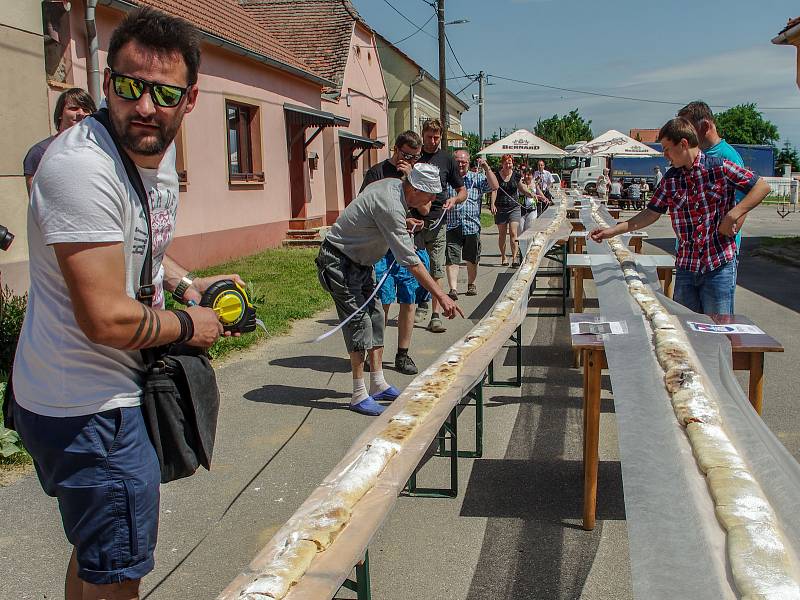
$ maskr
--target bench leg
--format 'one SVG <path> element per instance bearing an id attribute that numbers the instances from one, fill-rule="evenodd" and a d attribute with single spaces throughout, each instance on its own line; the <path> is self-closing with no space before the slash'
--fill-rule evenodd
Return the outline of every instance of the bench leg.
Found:
<path id="1" fill-rule="evenodd" d="M 750 355 L 749 378 L 749 384 L 748 397 L 753 407 L 760 416 L 762 414 L 763 390 L 764 352 L 752 352 Z"/>
<path id="2" fill-rule="evenodd" d="M 599 460 L 599 429 L 602 362 L 597 352 L 593 350 L 585 350 L 584 359 L 584 495 L 583 526 L 584 530 L 592 530 L 595 526 L 597 485 Z"/>
<path id="3" fill-rule="evenodd" d="M 369 556 L 367 551 L 364 556 L 364 560 L 359 563 L 355 566 L 355 580 L 348 579 L 343 582 L 342 587 L 350 590 L 356 592 L 358 600 L 371 600 L 371 591 L 369 567 Z"/>
<path id="4" fill-rule="evenodd" d="M 437 455 L 450 457 L 450 488 L 418 487 L 416 470 L 411 476 L 404 491 L 405 495 L 412 497 L 445 498 L 455 498 L 458 494 L 458 461 L 459 455 L 457 438 L 458 434 L 457 422 L 458 418 L 458 406 L 454 406 L 447 420 L 442 426 L 437 437 L 439 445 Z M 444 450 L 444 443 L 449 440 L 450 444 L 449 450 Z"/>

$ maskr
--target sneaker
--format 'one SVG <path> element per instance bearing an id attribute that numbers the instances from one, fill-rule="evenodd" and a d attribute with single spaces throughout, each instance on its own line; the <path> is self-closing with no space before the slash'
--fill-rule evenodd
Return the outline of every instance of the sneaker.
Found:
<path id="1" fill-rule="evenodd" d="M 378 416 L 386 409 L 382 405 L 378 404 L 372 396 L 368 396 L 366 399 L 356 404 L 350 404 L 349 409 L 358 413 L 370 416 Z"/>
<path id="2" fill-rule="evenodd" d="M 465 295 L 469 296 L 473 296 L 477 295 L 477 291 L 476 284 L 469 284 Z"/>
<path id="3" fill-rule="evenodd" d="M 400 391 L 395 387 L 390 385 L 390 386 L 381 392 L 369 396 L 376 401 L 393 401 L 400 395 Z"/>
<path id="4" fill-rule="evenodd" d="M 448 293 L 447 295 L 453 300 L 456 301 L 458 301 L 458 294 L 456 290 L 455 289 L 451 289 Z"/>
<path id="5" fill-rule="evenodd" d="M 419 324 L 423 323 L 427 316 L 428 308 L 427 304 L 419 304 L 415 311 L 415 324 Z"/>
<path id="6" fill-rule="evenodd" d="M 396 355 L 395 360 L 395 367 L 397 371 L 403 374 L 409 375 L 413 375 L 418 373 L 418 369 L 411 357 L 407 353 L 403 355 Z"/>
<path id="7" fill-rule="evenodd" d="M 427 328 L 430 331 L 436 333 L 442 333 L 446 331 L 446 329 L 443 325 L 441 319 L 438 315 L 434 315 L 431 319 Z"/>

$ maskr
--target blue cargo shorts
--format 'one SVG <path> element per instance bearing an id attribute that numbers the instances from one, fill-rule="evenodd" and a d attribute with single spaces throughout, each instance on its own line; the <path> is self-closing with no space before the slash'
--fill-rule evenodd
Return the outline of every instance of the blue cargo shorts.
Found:
<path id="1" fill-rule="evenodd" d="M 422 287 L 407 268 L 395 263 L 379 290 L 379 297 L 382 304 L 387 305 L 397 302 L 403 304 L 416 304 L 417 289 Z M 390 249 L 375 265 L 375 276 L 379 282 L 389 266 L 396 259 Z M 416 249 L 416 253 L 425 268 L 429 270 L 429 256 L 426 249 Z"/>
<path id="2" fill-rule="evenodd" d="M 26 448 L 32 456 L 41 485 L 47 494 L 57 498 L 66 537 L 76 550 L 79 578 L 89 583 L 99 585 L 139 579 L 153 570 L 158 525 L 160 490 L 160 468 L 154 448 L 148 436 L 141 407 L 120 408 L 89 415 L 73 417 L 48 417 L 31 412 L 14 403 L 15 426 Z"/>

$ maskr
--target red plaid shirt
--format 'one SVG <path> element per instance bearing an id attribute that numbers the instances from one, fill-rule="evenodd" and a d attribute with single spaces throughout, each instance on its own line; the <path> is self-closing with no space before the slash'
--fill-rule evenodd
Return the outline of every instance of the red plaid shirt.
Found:
<path id="1" fill-rule="evenodd" d="M 692 272 L 705 272 L 717 269 L 734 258 L 736 251 L 735 238 L 721 235 L 718 230 L 721 220 L 735 204 L 735 191 L 749 192 L 758 180 L 758 175 L 729 161 L 714 157 L 709 157 L 700 152 L 690 168 L 670 168 L 655 190 L 648 209 L 663 214 L 670 210 L 672 224 L 678 238 L 676 266 Z"/>

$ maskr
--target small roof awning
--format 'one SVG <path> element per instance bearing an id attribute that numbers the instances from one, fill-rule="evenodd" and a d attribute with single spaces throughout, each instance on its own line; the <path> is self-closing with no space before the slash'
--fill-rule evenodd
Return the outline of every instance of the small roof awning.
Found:
<path id="1" fill-rule="evenodd" d="M 368 150 L 369 149 L 381 149 L 386 145 L 381 141 L 361 136 L 359 136 L 347 131 L 339 131 L 338 133 L 340 138 L 348 141 L 353 146 L 356 148 Z"/>
<path id="2" fill-rule="evenodd" d="M 287 120 L 290 124 L 308 127 L 335 127 L 348 126 L 350 122 L 349 118 L 339 116 L 332 113 L 302 106 L 285 103 L 284 108 Z"/>
<path id="3" fill-rule="evenodd" d="M 450 130 L 447 134 L 448 140 L 449 141 L 465 141 L 466 139 L 463 134 Z"/>

